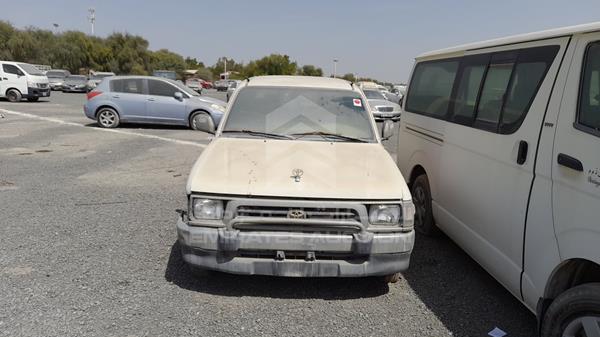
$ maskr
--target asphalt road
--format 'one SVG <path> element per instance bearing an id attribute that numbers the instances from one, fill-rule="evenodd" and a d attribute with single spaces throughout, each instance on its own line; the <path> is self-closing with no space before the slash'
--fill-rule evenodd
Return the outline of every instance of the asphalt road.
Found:
<path id="1" fill-rule="evenodd" d="M 10 103 L 0 100 L 0 108 L 19 113 L 0 112 L 0 336 L 222 336 L 239 335 L 338 336 L 484 336 L 496 326 L 514 336 L 533 337 L 536 318 L 447 237 L 429 238 L 418 236 L 410 268 L 397 284 L 385 285 L 374 279 L 305 279 L 237 276 L 213 272 L 194 277 L 183 264 L 176 245 L 175 208 L 185 208 L 185 184 L 190 168 L 210 139 L 210 135 L 176 127 L 130 125 L 111 131 L 100 129 L 81 113 L 85 95 L 53 93 L 51 98 L 37 103 Z M 393 153 L 393 139 L 385 144 Z M 224 99 L 224 93 L 209 93 Z"/>

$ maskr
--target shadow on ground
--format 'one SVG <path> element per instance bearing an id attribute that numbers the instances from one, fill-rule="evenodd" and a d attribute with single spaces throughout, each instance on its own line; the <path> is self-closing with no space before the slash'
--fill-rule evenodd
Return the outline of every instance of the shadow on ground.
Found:
<path id="1" fill-rule="evenodd" d="M 184 126 L 171 125 L 153 124 L 129 123 L 123 123 L 118 126 L 118 129 L 122 129 L 129 130 L 137 129 L 160 130 L 187 130 L 194 131 L 189 128 Z M 85 124 L 86 127 L 98 128 L 102 128 L 95 122 Z"/>
<path id="2" fill-rule="evenodd" d="M 184 289 L 215 295 L 238 297 L 243 296 L 261 297 L 285 299 L 313 299 L 340 300 L 375 297 L 388 293 L 389 289 L 388 285 L 378 278 L 296 278 L 235 275 L 211 271 L 203 271 L 192 273 L 182 259 L 178 242 L 172 246 L 165 274 L 165 279 Z"/>
<path id="3" fill-rule="evenodd" d="M 484 336 L 496 326 L 507 332 L 510 337 L 520 336 L 527 337 L 535 336 L 536 323 L 535 316 L 510 293 L 446 236 L 442 235 L 433 238 L 418 235 L 409 270 L 403 274 L 412 289 L 421 300 L 455 336 Z"/>

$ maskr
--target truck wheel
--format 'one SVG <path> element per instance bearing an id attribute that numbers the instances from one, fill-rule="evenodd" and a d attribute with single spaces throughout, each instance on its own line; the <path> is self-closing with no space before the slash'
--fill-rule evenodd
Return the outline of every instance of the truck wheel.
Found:
<path id="1" fill-rule="evenodd" d="M 205 130 L 209 130 L 214 131 L 215 129 L 214 123 L 211 116 L 208 114 L 204 112 L 194 112 L 190 118 L 190 125 L 191 129 L 199 131 Z"/>
<path id="2" fill-rule="evenodd" d="M 383 281 L 386 283 L 397 283 L 401 278 L 401 274 L 399 273 L 396 273 L 384 276 L 383 277 Z"/>
<path id="3" fill-rule="evenodd" d="M 22 96 L 20 92 L 18 90 L 14 89 L 10 89 L 6 92 L 6 96 L 9 102 L 15 103 L 16 102 L 20 102 L 22 98 Z"/>
<path id="4" fill-rule="evenodd" d="M 588 283 L 569 289 L 557 297 L 552 303 L 546 312 L 542 321 L 541 336 L 544 337 L 592 337 L 600 336 L 600 283 Z"/>
<path id="5" fill-rule="evenodd" d="M 30 102 L 37 102 L 39 99 L 39 97 L 29 97 L 26 99 Z"/>
<path id="6" fill-rule="evenodd" d="M 435 224 L 432 211 L 432 200 L 430 188 L 427 175 L 423 174 L 416 178 L 412 186 L 411 191 L 413 200 L 416 210 L 414 224 L 415 229 L 426 236 L 434 236 L 439 234 L 439 230 Z"/>
<path id="7" fill-rule="evenodd" d="M 97 114 L 97 119 L 98 125 L 99 125 L 104 128 L 115 128 L 119 125 L 120 121 L 119 115 L 118 114 L 115 110 L 111 108 L 105 107 L 100 110 Z"/>

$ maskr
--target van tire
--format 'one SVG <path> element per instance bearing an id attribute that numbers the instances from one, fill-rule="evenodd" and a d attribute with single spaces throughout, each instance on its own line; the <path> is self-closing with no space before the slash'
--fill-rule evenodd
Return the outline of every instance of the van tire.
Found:
<path id="1" fill-rule="evenodd" d="M 191 129 L 199 131 L 202 130 L 201 125 L 204 124 L 208 124 L 208 128 L 214 132 L 215 130 L 214 122 L 211 116 L 207 113 L 203 111 L 198 111 L 193 113 L 192 113 L 190 117 L 189 124 Z"/>
<path id="2" fill-rule="evenodd" d="M 544 315 L 542 323 L 541 334 L 542 337 L 580 336 L 583 328 L 583 320 L 587 320 L 586 324 L 592 324 L 600 325 L 600 283 L 589 283 L 574 287 L 562 293 L 553 301 Z"/>
<path id="3" fill-rule="evenodd" d="M 26 99 L 30 102 L 37 102 L 39 99 L 39 97 L 29 97 Z"/>
<path id="4" fill-rule="evenodd" d="M 16 89 L 8 89 L 6 93 L 6 98 L 7 98 L 9 102 L 14 103 L 19 102 L 22 100 L 22 96 L 20 92 Z"/>
<path id="5" fill-rule="evenodd" d="M 416 210 L 414 224 L 415 229 L 422 234 L 429 236 L 434 236 L 439 235 L 440 232 L 434 221 L 432 210 L 432 200 L 430 187 L 427 176 L 426 174 L 422 174 L 415 179 L 411 187 L 411 193 Z"/>
<path id="6" fill-rule="evenodd" d="M 103 107 L 97 112 L 96 119 L 99 126 L 105 128 L 115 128 L 119 126 L 120 122 L 120 117 L 116 110 L 108 107 Z"/>

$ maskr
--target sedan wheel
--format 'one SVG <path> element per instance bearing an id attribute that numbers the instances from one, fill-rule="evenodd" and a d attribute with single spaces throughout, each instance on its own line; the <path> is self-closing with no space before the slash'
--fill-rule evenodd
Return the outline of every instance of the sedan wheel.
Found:
<path id="1" fill-rule="evenodd" d="M 102 127 L 107 128 L 114 128 L 118 126 L 120 121 L 119 115 L 118 114 L 115 110 L 108 108 L 104 108 L 98 112 L 97 119 L 98 124 Z"/>

